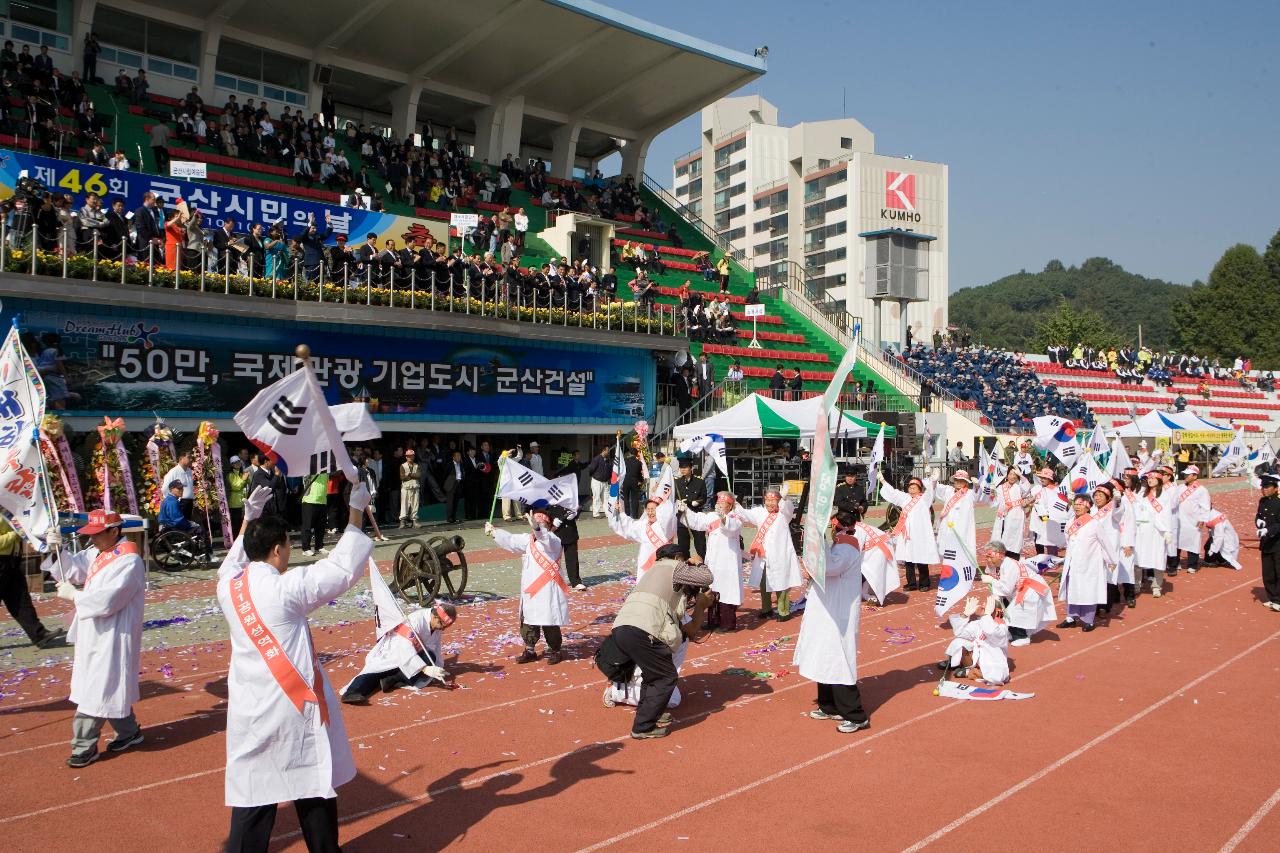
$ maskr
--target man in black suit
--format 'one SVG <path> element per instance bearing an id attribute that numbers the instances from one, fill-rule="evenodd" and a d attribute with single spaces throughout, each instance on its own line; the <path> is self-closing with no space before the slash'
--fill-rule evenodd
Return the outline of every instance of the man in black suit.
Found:
<path id="1" fill-rule="evenodd" d="M 124 199 L 116 196 L 111 203 L 110 209 L 105 215 L 106 224 L 99 230 L 99 256 L 110 260 L 120 260 L 122 248 L 127 250 L 127 240 L 130 228 L 129 222 L 125 215 L 124 204 Z"/>
<path id="2" fill-rule="evenodd" d="M 40 52 L 34 59 L 32 66 L 35 76 L 47 83 L 53 74 L 54 66 L 52 58 L 49 54 L 48 46 L 41 45 Z"/>
<path id="3" fill-rule="evenodd" d="M 450 455 L 450 459 L 445 462 L 443 471 L 444 483 L 445 503 L 448 523 L 456 523 L 460 520 L 458 512 L 459 506 L 463 504 L 466 493 L 467 479 L 472 471 L 464 461 L 461 451 L 454 449 Z"/>
<path id="4" fill-rule="evenodd" d="M 678 416 L 683 420 L 684 416 L 692 407 L 692 399 L 690 370 L 689 366 L 683 366 L 673 377 L 674 391 L 677 403 Z"/>
<path id="5" fill-rule="evenodd" d="M 844 473 L 843 482 L 837 485 L 834 496 L 833 503 L 836 509 L 843 511 L 856 512 L 860 517 L 865 514 L 867 503 L 867 497 L 865 485 L 859 481 L 857 476 L 852 468 L 847 468 Z"/>
<path id="6" fill-rule="evenodd" d="M 620 487 L 619 496 L 623 503 L 623 510 L 630 518 L 639 518 L 641 510 L 641 489 L 645 480 L 643 466 L 634 448 L 627 448 L 624 464 L 624 477 Z"/>
<path id="7" fill-rule="evenodd" d="M 699 401 L 704 404 L 711 394 L 715 384 L 714 366 L 708 360 L 707 354 L 704 352 L 700 354 L 696 368 L 695 379 Z"/>
<path id="8" fill-rule="evenodd" d="M 235 219 L 228 216 L 224 221 L 222 226 L 213 230 L 212 235 L 212 241 L 214 253 L 211 259 L 212 268 L 214 272 L 223 272 L 229 269 L 234 272 L 238 267 L 238 253 L 232 246 L 235 236 Z"/>
<path id="9" fill-rule="evenodd" d="M 135 211 L 134 223 L 137 233 L 137 249 L 140 262 L 146 262 L 152 260 L 157 264 L 163 264 L 165 259 L 164 248 L 164 221 L 162 213 L 152 192 L 144 193 L 142 206 Z M 149 252 L 148 246 L 155 247 Z"/>
<path id="10" fill-rule="evenodd" d="M 770 379 L 769 385 L 770 397 L 776 400 L 782 400 L 784 397 L 787 381 L 783 371 L 783 365 L 779 363 Z"/>

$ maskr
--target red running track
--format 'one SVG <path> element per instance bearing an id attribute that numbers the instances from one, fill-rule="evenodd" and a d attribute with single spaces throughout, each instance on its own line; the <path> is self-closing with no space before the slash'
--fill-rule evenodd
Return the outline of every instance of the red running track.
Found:
<path id="1" fill-rule="evenodd" d="M 1270 850 L 1280 825 L 1280 793 L 1271 732 L 1280 707 L 1280 615 L 1259 606 L 1258 552 L 1245 550 L 1243 572 L 1215 569 L 1173 578 L 1165 599 L 1144 598 L 1093 633 L 1050 630 L 1016 653 L 1012 689 L 1037 693 L 1025 702 L 963 703 L 932 697 L 936 662 L 948 638 L 919 594 L 863 615 L 859 678 L 874 728 L 851 736 L 808 718 L 815 689 L 788 669 L 798 622 L 758 624 L 752 616 L 738 633 L 714 636 L 692 650 L 681 679 L 684 696 L 671 737 L 642 743 L 628 739 L 630 709 L 604 709 L 589 653 L 625 590 L 619 585 L 600 586 L 574 601 L 576 659 L 553 666 L 512 664 L 517 647 L 503 644 L 516 618 L 510 601 L 466 608 L 454 631 L 468 652 L 457 666 L 462 690 L 390 695 L 368 707 L 343 707 L 360 774 L 339 792 L 344 851 L 510 848 L 515 844 L 546 850 L 791 849 L 844 842 L 860 850 L 972 850 L 995 845 L 1047 850 L 1104 843 L 1121 849 Z M 36 679 L 17 708 L 0 712 L 0 760 L 11 783 L 0 828 L 10 849 L 168 849 L 217 850 L 226 831 L 222 776 L 225 649 L 212 645 L 144 654 L 144 699 L 136 709 L 149 737 L 143 748 L 75 772 L 63 766 L 71 708 L 62 698 L 66 682 Z M 347 625 L 316 633 L 336 687 L 348 679 L 370 634 L 368 625 Z M 1241 531 L 1252 529 L 1250 495 L 1244 492 L 1214 495 Z M 301 849 L 293 816 L 286 808 L 277 823 L 275 849 Z M 183 661 L 168 679 L 153 677 L 160 659 Z M 743 668 L 775 674 L 767 681 L 741 674 Z M 39 675 L 65 678 L 65 667 Z"/>

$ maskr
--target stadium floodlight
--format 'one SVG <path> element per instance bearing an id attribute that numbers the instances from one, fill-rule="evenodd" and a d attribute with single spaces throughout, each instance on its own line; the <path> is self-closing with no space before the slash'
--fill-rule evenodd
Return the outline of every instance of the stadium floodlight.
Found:
<path id="1" fill-rule="evenodd" d="M 764 59 L 768 57 L 769 51 L 767 44 L 758 48 L 754 52 L 754 56 Z"/>

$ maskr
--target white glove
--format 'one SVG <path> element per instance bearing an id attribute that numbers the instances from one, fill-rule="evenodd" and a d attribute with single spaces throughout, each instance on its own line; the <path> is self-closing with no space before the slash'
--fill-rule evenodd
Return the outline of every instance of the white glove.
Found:
<path id="1" fill-rule="evenodd" d="M 271 488 L 264 486 L 257 486 L 244 503 L 244 520 L 254 520 L 260 517 L 264 509 L 271 500 L 273 493 Z"/>
<path id="2" fill-rule="evenodd" d="M 1171 544 L 1173 540 L 1173 537 L 1171 533 L 1165 533 L 1163 537 L 1165 544 Z"/>
<path id="3" fill-rule="evenodd" d="M 63 546 L 63 539 L 61 533 L 55 529 L 50 529 L 46 536 L 45 542 L 50 552 L 55 552 Z"/>
<path id="4" fill-rule="evenodd" d="M 688 507 L 685 501 L 679 499 L 676 503 L 676 507 L 679 513 L 683 513 L 687 511 Z"/>
<path id="5" fill-rule="evenodd" d="M 446 682 L 449 676 L 448 672 L 443 668 L 438 666 L 428 665 L 423 667 L 422 673 L 427 676 L 438 680 L 442 682 Z"/>
<path id="6" fill-rule="evenodd" d="M 74 585 L 66 581 L 60 581 L 57 586 L 56 594 L 58 598 L 74 602 L 77 598 L 78 592 Z"/>
<path id="7" fill-rule="evenodd" d="M 930 467 L 928 474 L 928 478 L 934 480 L 938 480 L 938 469 L 935 467 Z"/>
<path id="8" fill-rule="evenodd" d="M 979 599 L 975 596 L 967 599 L 965 605 L 963 613 L 967 617 L 972 617 L 979 607 Z"/>
<path id="9" fill-rule="evenodd" d="M 352 509 L 362 513 L 369 507 L 372 497 L 366 484 L 362 482 L 354 487 L 351 491 L 349 497 L 349 507 Z"/>
<path id="10" fill-rule="evenodd" d="M 494 535 L 495 529 L 491 522 L 486 522 L 484 526 L 484 530 L 485 534 L 492 537 Z"/>

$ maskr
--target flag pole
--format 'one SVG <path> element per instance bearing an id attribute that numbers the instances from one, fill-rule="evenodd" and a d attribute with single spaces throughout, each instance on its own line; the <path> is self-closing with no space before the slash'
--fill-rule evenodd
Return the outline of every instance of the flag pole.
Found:
<path id="1" fill-rule="evenodd" d="M 503 450 L 500 454 L 498 462 L 499 466 L 499 472 L 498 483 L 495 489 L 491 505 L 491 509 L 489 519 L 491 525 L 495 514 L 498 497 L 501 490 L 502 472 L 509 451 Z"/>
<path id="2" fill-rule="evenodd" d="M 32 441 L 37 450 L 37 459 L 39 467 L 39 477 L 40 487 L 48 506 L 51 526 L 60 532 L 60 521 L 59 512 L 54 499 L 43 454 L 40 445 L 40 422 L 33 418 L 32 431 Z M 37 372 L 22 344 L 20 333 L 20 315 L 16 313 L 12 319 L 12 327 L 18 352 L 22 359 L 24 373 L 29 370 Z M 32 397 L 32 386 L 28 375 L 23 383 L 28 409 L 34 415 L 34 401 Z M 62 561 L 61 547 L 56 553 L 60 576 L 59 580 L 65 580 L 65 572 Z"/>

